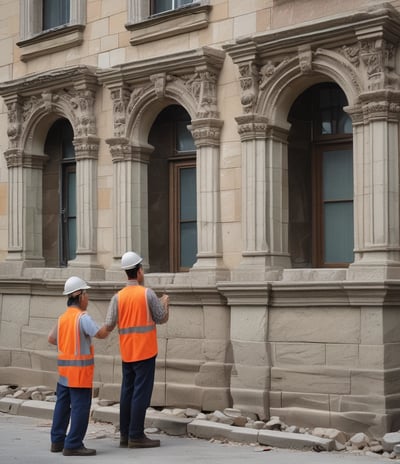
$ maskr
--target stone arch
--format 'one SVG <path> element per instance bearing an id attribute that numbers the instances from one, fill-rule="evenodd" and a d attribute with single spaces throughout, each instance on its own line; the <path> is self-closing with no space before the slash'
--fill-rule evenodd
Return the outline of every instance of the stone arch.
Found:
<path id="1" fill-rule="evenodd" d="M 342 88 L 347 98 L 349 107 L 356 106 L 360 95 L 363 91 L 363 84 L 356 68 L 337 52 L 323 49 L 319 49 L 314 52 L 310 52 L 310 58 L 305 70 L 301 58 L 297 57 L 284 61 L 275 68 L 270 70 L 271 75 L 267 78 L 262 79 L 260 86 L 260 95 L 255 109 L 255 113 L 265 116 L 271 125 L 281 127 L 287 127 L 287 116 L 294 101 L 306 88 L 324 81 L 334 82 Z M 261 76 L 266 71 L 266 66 L 261 67 Z"/>
<path id="2" fill-rule="evenodd" d="M 161 93 L 157 88 L 157 83 L 153 86 L 146 88 L 141 96 L 136 99 L 133 105 L 129 109 L 129 116 L 126 133 L 128 138 L 134 143 L 138 143 L 142 146 L 147 145 L 147 137 L 154 121 L 158 114 L 166 107 L 171 104 L 177 104 L 182 106 L 189 114 L 192 120 L 197 117 L 197 111 L 198 103 L 193 94 L 189 92 L 183 81 L 178 78 L 172 78 L 166 82 Z"/>
<path id="3" fill-rule="evenodd" d="M 44 145 L 47 133 L 51 126 L 57 119 L 64 118 L 68 120 L 71 123 L 75 136 L 76 132 L 76 122 L 72 111 L 60 105 L 56 105 L 50 110 L 43 108 L 39 108 L 31 115 L 26 123 L 25 129 L 21 135 L 21 149 L 28 153 L 37 155 L 44 154 Z"/>
<path id="4" fill-rule="evenodd" d="M 9 254 L 16 264 L 15 268 L 17 272 L 22 272 L 25 267 L 35 266 L 42 267 L 44 263 L 42 249 L 42 199 L 43 169 L 46 158 L 44 151 L 44 146 L 49 127 L 59 118 L 66 118 L 73 127 L 75 152 L 77 163 L 77 198 L 79 198 L 77 210 L 77 257 L 74 264 L 89 268 L 96 267 L 96 225 L 97 191 L 95 182 L 97 178 L 97 161 L 99 142 L 97 135 L 94 107 L 95 98 L 98 84 L 94 69 L 86 66 L 75 66 L 68 68 L 55 70 L 36 74 L 0 85 L 0 94 L 4 99 L 8 109 L 8 125 L 9 147 L 5 152 L 8 170 L 8 181 L 10 212 L 9 225 Z M 26 181 L 21 184 L 22 177 Z"/>

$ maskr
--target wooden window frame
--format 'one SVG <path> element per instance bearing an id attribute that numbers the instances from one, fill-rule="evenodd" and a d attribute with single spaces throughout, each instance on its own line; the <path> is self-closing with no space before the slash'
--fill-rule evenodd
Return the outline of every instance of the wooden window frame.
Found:
<path id="1" fill-rule="evenodd" d="M 182 156 L 178 156 L 171 158 L 169 172 L 169 189 L 170 193 L 169 195 L 170 239 L 169 243 L 170 263 L 170 268 L 171 272 L 184 272 L 189 271 L 190 268 L 180 266 L 181 259 L 180 250 L 181 243 L 180 224 L 181 224 L 179 216 L 180 208 L 180 178 L 179 173 L 181 169 L 190 168 L 196 168 L 196 157 Z"/>
<path id="2" fill-rule="evenodd" d="M 312 155 L 312 190 L 313 188 L 312 201 L 313 216 L 312 225 L 312 247 L 313 267 L 322 268 L 341 268 L 348 267 L 350 263 L 345 262 L 333 263 L 326 263 L 324 260 L 324 229 L 323 210 L 322 187 L 322 153 L 328 148 L 332 151 L 336 149 L 353 149 L 352 139 L 352 135 L 343 135 L 339 136 L 326 136 L 323 141 L 313 144 Z M 354 195 L 352 201 L 354 204 Z"/>

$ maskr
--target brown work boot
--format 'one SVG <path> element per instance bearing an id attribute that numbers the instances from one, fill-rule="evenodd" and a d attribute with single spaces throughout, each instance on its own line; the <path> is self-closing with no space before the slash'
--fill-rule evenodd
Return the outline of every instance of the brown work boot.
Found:
<path id="1" fill-rule="evenodd" d="M 64 442 L 54 442 L 50 444 L 52 445 L 51 446 L 50 451 L 55 453 L 63 451 L 64 446 Z"/>
<path id="2" fill-rule="evenodd" d="M 96 450 L 94 449 L 89 449 L 84 446 L 80 447 L 82 448 L 72 449 L 68 448 L 64 448 L 63 453 L 64 456 L 89 456 L 96 455 Z"/>
<path id="3" fill-rule="evenodd" d="M 160 440 L 156 439 L 156 440 L 151 439 L 144 435 L 143 437 L 132 439 L 130 438 L 128 441 L 128 447 L 131 448 L 146 448 L 159 447 L 160 445 Z"/>
<path id="4" fill-rule="evenodd" d="M 127 448 L 128 446 L 128 437 L 126 436 L 120 436 L 120 447 L 123 448 Z"/>

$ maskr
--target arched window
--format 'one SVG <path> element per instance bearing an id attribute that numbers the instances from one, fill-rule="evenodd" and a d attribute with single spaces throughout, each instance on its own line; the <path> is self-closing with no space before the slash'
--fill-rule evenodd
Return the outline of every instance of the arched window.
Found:
<path id="1" fill-rule="evenodd" d="M 344 267 L 353 261 L 354 232 L 353 217 L 353 169 L 352 128 L 351 119 L 343 109 L 348 103 L 342 90 L 335 84 L 327 83 L 313 86 L 299 96 L 293 105 L 288 119 L 291 124 L 288 152 L 289 182 L 289 243 L 293 267 Z"/>
<path id="2" fill-rule="evenodd" d="M 155 149 L 151 156 L 149 168 L 148 196 L 149 214 L 149 260 L 151 272 L 176 272 L 188 270 L 196 262 L 197 244 L 196 174 L 196 150 L 192 136 L 187 127 L 190 123 L 190 116 L 181 106 L 171 105 L 161 112 L 154 123 L 149 136 L 149 142 Z"/>
<path id="3" fill-rule="evenodd" d="M 67 119 L 58 119 L 50 128 L 47 135 L 45 145 L 45 152 L 49 158 L 44 171 L 43 182 L 43 190 L 44 194 L 43 203 L 44 216 L 43 249 L 46 266 L 67 266 L 68 262 L 76 257 L 76 169 L 75 152 L 73 144 L 73 128 Z"/>

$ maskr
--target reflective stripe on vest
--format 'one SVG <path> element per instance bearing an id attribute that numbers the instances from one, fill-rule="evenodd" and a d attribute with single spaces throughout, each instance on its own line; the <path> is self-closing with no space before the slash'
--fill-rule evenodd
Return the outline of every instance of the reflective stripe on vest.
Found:
<path id="1" fill-rule="evenodd" d="M 60 381 L 66 382 L 66 386 L 70 387 L 91 388 L 93 384 L 94 364 L 94 350 L 91 344 L 88 353 L 83 354 L 81 350 L 81 342 L 80 319 L 83 314 L 79 308 L 73 307 L 69 307 L 65 313 L 59 318 L 58 327 L 58 349 L 59 351 L 57 364 L 60 377 Z"/>
<path id="2" fill-rule="evenodd" d="M 153 320 L 148 306 L 146 293 L 147 289 L 139 285 L 129 285 L 118 293 L 118 326 L 120 345 L 121 359 L 125 362 L 131 362 L 143 360 L 153 357 L 157 354 L 157 334 L 155 322 Z"/>

